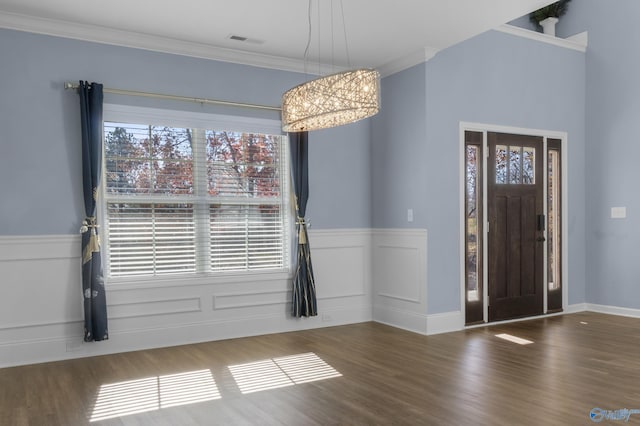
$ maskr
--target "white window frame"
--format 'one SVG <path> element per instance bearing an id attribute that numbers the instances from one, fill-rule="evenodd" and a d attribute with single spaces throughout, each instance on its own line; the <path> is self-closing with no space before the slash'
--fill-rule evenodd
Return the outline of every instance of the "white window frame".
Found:
<path id="1" fill-rule="evenodd" d="M 103 104 L 103 121 L 108 122 L 161 124 L 169 127 L 225 130 L 249 133 L 259 133 L 283 136 L 280 153 L 282 167 L 281 188 L 283 199 L 284 234 L 283 249 L 283 268 L 263 270 L 199 272 L 179 274 L 111 277 L 109 269 L 109 257 L 108 236 L 106 226 L 106 204 L 105 199 L 106 177 L 105 156 L 103 147 L 101 180 L 98 201 L 98 208 L 100 228 L 101 246 L 103 257 L 103 269 L 105 281 L 111 285 L 133 288 L 196 285 L 224 282 L 225 283 L 244 282 L 248 279 L 256 281 L 266 281 L 287 279 L 292 276 L 292 260 L 291 256 L 293 244 L 293 209 L 291 201 L 291 179 L 288 137 L 282 132 L 280 120 L 184 111 L 113 104 Z"/>

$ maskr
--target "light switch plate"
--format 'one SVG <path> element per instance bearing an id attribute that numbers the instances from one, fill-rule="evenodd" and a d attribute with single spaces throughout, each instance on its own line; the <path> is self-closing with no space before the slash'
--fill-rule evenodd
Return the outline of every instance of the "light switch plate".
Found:
<path id="1" fill-rule="evenodd" d="M 612 207 L 611 210 L 611 218 L 618 219 L 622 218 L 626 218 L 626 207 Z"/>

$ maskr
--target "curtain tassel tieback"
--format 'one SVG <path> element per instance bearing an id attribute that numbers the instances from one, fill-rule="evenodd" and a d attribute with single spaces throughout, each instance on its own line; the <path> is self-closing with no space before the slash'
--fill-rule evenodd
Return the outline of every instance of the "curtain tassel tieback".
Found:
<path id="1" fill-rule="evenodd" d="M 88 217 L 83 220 L 80 232 L 83 234 L 91 230 L 93 231 L 90 233 L 89 242 L 83 251 L 83 265 L 91 261 L 93 253 L 100 253 L 100 246 L 99 237 L 97 231 L 98 227 L 99 227 L 96 223 L 96 217 Z"/>
<path id="2" fill-rule="evenodd" d="M 306 228 L 310 225 L 310 221 L 305 219 L 304 217 L 300 217 L 298 216 L 296 220 L 296 223 L 298 227 L 298 244 L 302 245 L 306 245 L 307 243 L 307 235 Z"/>
<path id="3" fill-rule="evenodd" d="M 88 217 L 83 220 L 82 225 L 80 229 L 80 233 L 82 234 L 88 231 L 93 228 L 97 230 L 99 227 L 96 223 L 96 218 L 94 217 Z"/>

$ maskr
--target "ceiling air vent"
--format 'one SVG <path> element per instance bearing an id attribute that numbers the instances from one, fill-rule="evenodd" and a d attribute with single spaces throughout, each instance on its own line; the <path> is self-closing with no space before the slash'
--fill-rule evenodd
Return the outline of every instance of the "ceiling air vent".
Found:
<path id="1" fill-rule="evenodd" d="M 234 34 L 230 34 L 227 38 L 231 40 L 248 43 L 253 44 L 263 44 L 264 42 L 263 40 L 255 39 L 250 38 Z"/>

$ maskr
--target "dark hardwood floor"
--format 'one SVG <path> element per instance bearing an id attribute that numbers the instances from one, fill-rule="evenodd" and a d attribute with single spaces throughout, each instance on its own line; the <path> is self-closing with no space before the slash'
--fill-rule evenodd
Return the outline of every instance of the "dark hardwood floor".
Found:
<path id="1" fill-rule="evenodd" d="M 591 409 L 640 409 L 640 320 L 592 313 L 581 313 L 500 325 L 426 337 L 376 323 L 368 323 L 135 352 L 4 369 L 0 369 L 0 425 L 254 425 L 408 424 L 414 425 L 589 425 Z M 502 332 L 534 342 L 523 346 L 495 337 Z M 640 414 L 632 414 L 627 424 L 640 424 Z M 622 424 L 626 422 L 604 419 L 601 424 Z M 281 358 L 302 353 L 307 357 Z M 127 411 L 143 411 L 124 415 Z"/>

